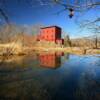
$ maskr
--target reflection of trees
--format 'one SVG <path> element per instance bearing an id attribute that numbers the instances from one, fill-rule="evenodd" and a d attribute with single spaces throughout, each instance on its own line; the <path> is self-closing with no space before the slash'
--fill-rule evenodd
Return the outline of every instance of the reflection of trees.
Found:
<path id="1" fill-rule="evenodd" d="M 50 100 L 50 97 L 47 91 L 44 89 L 43 88 L 42 84 L 37 80 L 33 79 L 33 80 L 22 81 L 18 82 L 14 82 L 6 85 L 2 85 L 2 88 L 0 85 L 0 94 L 1 100 L 2 98 L 9 99 L 16 99 L 31 100 L 29 99 L 38 100 Z"/>
<path id="2" fill-rule="evenodd" d="M 24 56 L 26 57 L 22 57 L 22 56 L 15 59 L 13 58 L 9 59 L 4 63 L 0 67 L 0 99 L 4 98 L 5 99 L 21 99 L 26 100 L 30 99 L 41 100 L 49 100 L 49 97 L 50 99 L 48 92 L 41 86 L 44 85 L 40 83 L 41 79 L 38 79 L 38 77 L 34 77 L 38 75 L 37 71 L 41 70 L 37 68 L 38 66 L 37 56 L 35 55 L 34 55 L 30 57 Z M 33 69 L 35 70 L 32 70 Z"/>
<path id="3" fill-rule="evenodd" d="M 96 65 L 99 66 L 100 66 L 100 58 L 97 63 L 96 61 Z"/>
<path id="4" fill-rule="evenodd" d="M 95 79 L 95 70 L 93 69 L 91 70 L 89 70 L 84 73 L 82 73 L 82 74 L 79 81 L 80 81 L 79 84 L 79 86 L 76 92 L 76 96 L 78 99 L 78 100 L 82 99 L 80 100 L 100 100 L 100 93 L 99 95 L 100 87 L 100 81 Z"/>
<path id="5" fill-rule="evenodd" d="M 4 72 L 8 71 L 13 72 L 19 71 L 18 72 L 27 70 L 28 69 L 31 67 L 35 66 L 39 66 L 38 65 L 37 55 L 35 54 L 33 55 L 28 56 L 30 55 L 26 56 L 28 55 L 24 56 L 26 55 L 23 56 L 15 56 L 17 55 L 13 56 L 10 56 L 7 58 L 3 60 L 3 57 L 0 57 L 0 71 Z"/>
<path id="6" fill-rule="evenodd" d="M 38 57 L 31 56 L 29 59 L 23 58 L 25 66 L 25 68 L 22 63 L 23 62 L 19 62 L 18 64 L 15 63 L 16 66 L 14 66 L 15 67 L 14 69 L 12 68 L 14 67 L 10 68 L 9 69 L 10 65 L 13 66 L 13 65 L 14 63 L 12 65 L 11 61 L 9 64 L 8 62 L 8 70 L 5 69 L 4 72 L 1 73 L 0 76 L 0 96 L 2 100 L 2 98 L 9 99 L 20 99 L 27 100 L 25 99 L 30 100 L 30 99 L 37 100 L 51 100 L 55 97 L 57 93 L 61 93 L 60 92 L 59 86 L 60 88 L 62 83 L 62 87 L 63 85 L 62 80 L 63 82 L 64 78 L 60 72 L 60 75 L 58 73 L 52 72 L 54 73 L 49 73 L 43 74 L 41 68 L 38 68 L 37 65 L 36 65 L 32 63 L 30 62 L 35 62 L 39 59 L 35 59 Z M 36 66 L 36 70 L 35 67 L 32 71 L 33 66 L 34 67 Z M 58 75 L 59 75 L 59 79 L 58 80 Z M 19 61 L 21 60 L 22 61 L 20 58 Z M 0 70 L 1 71 L 2 71 L 4 70 Z M 59 57 L 61 57 L 60 55 Z M 64 73 L 63 74 L 64 76 Z"/>
<path id="7" fill-rule="evenodd" d="M 96 67 L 100 67 L 100 56 L 96 56 L 97 59 L 92 62 L 92 63 L 95 67 L 98 66 Z M 96 65 L 96 66 L 95 66 L 95 65 Z"/>
<path id="8" fill-rule="evenodd" d="M 65 54 L 62 58 L 62 64 L 63 64 L 67 61 L 69 60 L 70 54 L 66 53 L 68 54 Z"/>

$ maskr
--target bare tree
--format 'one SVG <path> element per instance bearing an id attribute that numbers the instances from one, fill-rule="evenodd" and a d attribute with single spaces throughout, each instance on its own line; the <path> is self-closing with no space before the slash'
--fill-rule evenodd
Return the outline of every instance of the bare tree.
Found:
<path id="1" fill-rule="evenodd" d="M 67 47 L 65 46 L 69 47 L 67 46 L 71 47 L 71 41 L 69 35 L 68 35 L 64 37 L 64 46 Z"/>
<path id="2" fill-rule="evenodd" d="M 100 18 L 98 18 L 92 21 L 90 20 L 84 20 L 84 21 L 80 23 L 80 28 L 84 29 L 88 29 L 93 35 L 95 47 L 93 48 L 98 48 L 98 41 L 100 33 Z"/>
<path id="3" fill-rule="evenodd" d="M 85 11 L 96 8 L 98 6 L 100 6 L 100 1 L 96 0 L 73 0 L 73 2 L 70 0 L 66 0 L 66 2 L 63 2 L 63 0 L 54 0 L 55 3 L 62 6 L 63 7 L 65 8 L 60 11 L 56 13 L 59 14 L 63 12 L 64 11 L 68 10 L 69 12 L 69 16 L 71 19 L 74 15 L 74 12 L 81 12 Z"/>

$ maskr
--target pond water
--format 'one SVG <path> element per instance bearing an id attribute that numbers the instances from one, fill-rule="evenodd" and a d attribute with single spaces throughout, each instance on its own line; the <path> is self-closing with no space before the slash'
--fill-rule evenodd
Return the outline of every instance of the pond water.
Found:
<path id="1" fill-rule="evenodd" d="M 100 100 L 100 55 L 95 55 L 93 56 L 89 55 L 79 56 L 70 54 L 66 54 L 57 52 L 55 53 L 45 53 L 35 54 L 28 56 L 21 56 L 11 57 L 0 63 L 0 100 Z"/>

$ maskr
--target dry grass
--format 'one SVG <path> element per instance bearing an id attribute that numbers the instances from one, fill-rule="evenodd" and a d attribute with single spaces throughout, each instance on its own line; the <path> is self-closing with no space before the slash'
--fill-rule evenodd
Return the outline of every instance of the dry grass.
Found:
<path id="1" fill-rule="evenodd" d="M 60 45 L 58 45 L 52 42 L 48 42 L 42 41 L 41 42 L 37 42 L 36 44 L 29 46 L 23 47 L 23 44 L 20 42 L 15 42 L 17 43 L 13 42 L 4 44 L 0 44 L 0 55 L 2 55 L 6 53 L 7 53 L 15 55 L 16 55 L 31 54 L 35 52 L 43 52 L 41 51 L 46 52 L 54 52 L 59 51 L 57 52 L 61 51 L 66 53 L 81 54 L 100 54 L 100 49 L 89 49 L 89 47 L 86 51 L 86 48 L 78 47 L 64 47 Z"/>
<path id="2" fill-rule="evenodd" d="M 17 54 L 21 52 L 22 52 L 22 44 L 21 43 L 17 43 L 11 42 L 13 43 L 0 44 L 0 55 L 7 54 Z"/>
<path id="3" fill-rule="evenodd" d="M 100 54 L 100 49 L 89 49 L 89 51 L 88 49 L 86 53 L 89 54 Z"/>

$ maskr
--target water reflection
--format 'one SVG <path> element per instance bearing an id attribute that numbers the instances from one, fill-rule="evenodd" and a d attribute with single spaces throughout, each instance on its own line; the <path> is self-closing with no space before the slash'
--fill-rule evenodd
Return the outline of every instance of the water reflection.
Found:
<path id="1" fill-rule="evenodd" d="M 59 53 L 55 52 L 57 53 L 52 53 L 40 54 L 39 57 L 40 65 L 41 67 L 50 68 L 57 68 L 61 66 L 61 57 L 65 55 L 64 54 L 63 52 L 57 52 Z"/>
<path id="2" fill-rule="evenodd" d="M 3 100 L 100 100 L 100 66 L 99 58 L 97 57 L 90 57 L 71 55 L 57 52 L 55 53 L 45 53 L 35 54 L 28 56 L 15 57 L 11 57 L 4 62 L 0 65 L 0 99 Z M 95 63 L 92 62 L 94 61 Z"/>
<path id="3" fill-rule="evenodd" d="M 93 69 L 89 69 L 81 74 L 80 76 L 79 83 L 78 87 L 76 91 L 76 96 L 77 100 L 81 100 L 79 99 L 84 100 L 100 100 L 100 79 L 98 80 L 99 79 L 95 79 L 97 78 L 96 75 L 97 74 L 95 70 L 95 67 L 94 69 L 92 68 Z"/>

